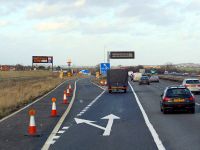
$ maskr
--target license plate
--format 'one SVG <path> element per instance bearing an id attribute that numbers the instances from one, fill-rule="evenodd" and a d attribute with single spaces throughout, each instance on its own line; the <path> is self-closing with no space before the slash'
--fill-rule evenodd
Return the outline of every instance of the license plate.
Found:
<path id="1" fill-rule="evenodd" d="M 184 102 L 184 99 L 174 99 L 174 102 Z"/>

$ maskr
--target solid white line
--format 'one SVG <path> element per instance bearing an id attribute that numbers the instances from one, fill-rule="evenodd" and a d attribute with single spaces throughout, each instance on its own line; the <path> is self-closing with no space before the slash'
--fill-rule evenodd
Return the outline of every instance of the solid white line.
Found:
<path id="1" fill-rule="evenodd" d="M 54 91 L 66 82 L 71 80 L 66 80 L 60 84 L 55 88 L 49 92 L 38 99 L 24 107 L 17 111 L 5 117 L 0 120 L 0 123 L 9 118 L 15 115 L 23 110 L 24 110 L 29 107 L 35 103 L 39 101 L 48 95 L 52 92 Z"/>
<path id="2" fill-rule="evenodd" d="M 78 80 L 76 81 L 75 82 L 73 96 L 70 103 L 68 107 L 60 119 L 50 135 L 45 143 L 42 148 L 42 150 L 48 150 L 50 146 L 50 144 L 48 144 L 48 141 L 51 141 L 58 131 L 65 119 L 71 109 L 75 99 L 76 87 L 76 85 L 79 80 Z"/>
<path id="3" fill-rule="evenodd" d="M 63 134 L 65 131 L 66 130 L 61 130 L 56 133 L 60 134 Z"/>
<path id="4" fill-rule="evenodd" d="M 61 129 L 65 130 L 69 129 L 69 127 L 64 127 Z"/>
<path id="5" fill-rule="evenodd" d="M 133 93 L 135 97 L 137 103 L 141 111 L 144 118 L 146 124 L 155 142 L 157 146 L 158 150 L 165 150 L 165 149 L 164 145 L 163 145 L 161 140 L 160 140 L 159 136 L 151 123 L 141 103 L 140 102 L 140 101 L 131 84 L 130 83 L 129 81 L 129 86 L 130 86 Z"/>

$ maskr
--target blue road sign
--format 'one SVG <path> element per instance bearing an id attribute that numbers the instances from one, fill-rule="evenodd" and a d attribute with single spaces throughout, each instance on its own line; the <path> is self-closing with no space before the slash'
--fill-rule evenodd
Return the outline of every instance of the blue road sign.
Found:
<path id="1" fill-rule="evenodd" d="M 110 63 L 101 63 L 100 66 L 100 71 L 102 75 L 106 75 L 107 74 L 107 70 L 111 69 L 110 68 Z"/>

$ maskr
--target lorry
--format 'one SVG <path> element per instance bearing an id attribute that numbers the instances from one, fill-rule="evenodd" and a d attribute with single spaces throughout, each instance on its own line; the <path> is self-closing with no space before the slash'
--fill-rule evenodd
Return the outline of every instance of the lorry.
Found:
<path id="1" fill-rule="evenodd" d="M 109 93 L 112 93 L 112 91 L 120 91 L 120 90 L 124 91 L 125 94 L 127 92 L 128 82 L 128 70 L 126 69 L 109 69 L 107 72 L 107 84 Z"/>

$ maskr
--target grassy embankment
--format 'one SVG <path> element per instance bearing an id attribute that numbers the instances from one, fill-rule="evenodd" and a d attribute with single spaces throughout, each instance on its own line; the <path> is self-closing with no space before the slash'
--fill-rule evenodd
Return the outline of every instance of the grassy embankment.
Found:
<path id="1" fill-rule="evenodd" d="M 0 72 L 0 118 L 1 118 L 20 108 L 33 101 L 38 97 L 46 93 L 64 81 L 64 79 L 62 79 L 58 78 L 58 73 L 53 73 L 49 71 L 18 71 L 20 72 L 15 71 L 12 71 L 8 72 Z"/>

